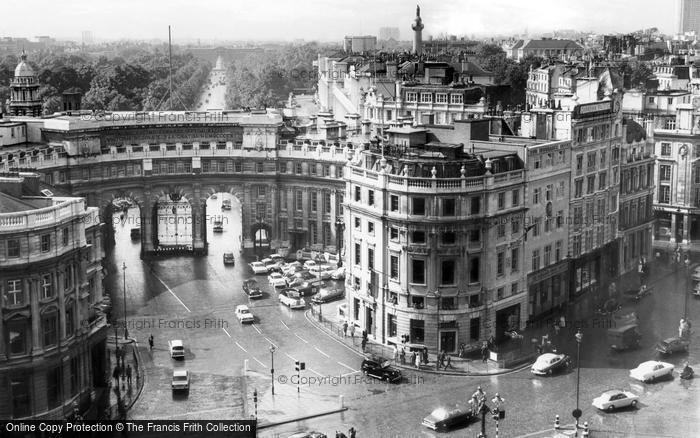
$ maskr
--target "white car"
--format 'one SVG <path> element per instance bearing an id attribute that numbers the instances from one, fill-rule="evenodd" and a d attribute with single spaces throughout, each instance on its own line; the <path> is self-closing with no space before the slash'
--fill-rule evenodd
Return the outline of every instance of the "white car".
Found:
<path id="1" fill-rule="evenodd" d="M 170 354 L 171 358 L 184 358 L 185 354 L 184 353 L 184 343 L 180 340 L 172 340 L 168 342 Z"/>
<path id="2" fill-rule="evenodd" d="M 173 371 L 172 379 L 171 383 L 171 387 L 173 391 L 179 390 L 183 390 L 188 391 L 189 389 L 189 372 L 184 369 L 178 369 Z"/>
<path id="3" fill-rule="evenodd" d="M 256 320 L 246 305 L 238 305 L 235 310 L 235 314 L 237 318 L 240 323 L 252 323 Z"/>
<path id="4" fill-rule="evenodd" d="M 674 368 L 672 364 L 660 361 L 655 361 L 653 360 L 644 362 L 634 369 L 630 370 L 630 377 L 637 380 L 647 383 L 653 382 L 653 381 L 662 377 L 672 375 Z"/>
<path id="5" fill-rule="evenodd" d="M 570 366 L 570 358 L 564 354 L 545 353 L 539 356 L 531 368 L 531 372 L 536 375 L 552 375 L 555 371 L 563 370 Z"/>
<path id="6" fill-rule="evenodd" d="M 631 392 L 619 390 L 610 390 L 605 392 L 593 400 L 592 405 L 598 409 L 611 411 L 619 408 L 631 406 L 634 407 L 637 405 L 639 397 Z"/>
<path id="7" fill-rule="evenodd" d="M 249 265 L 254 273 L 257 274 L 267 274 L 268 270 L 266 266 L 261 262 L 253 262 L 249 264 Z"/>
<path id="8" fill-rule="evenodd" d="M 291 309 L 303 309 L 306 307 L 306 303 L 299 292 L 294 289 L 288 288 L 281 291 L 279 295 L 279 301 L 283 304 L 287 306 Z"/>
<path id="9" fill-rule="evenodd" d="M 317 266 L 317 263 L 315 261 L 311 260 L 308 260 L 303 263 L 304 269 L 310 270 L 312 267 Z"/>
<path id="10" fill-rule="evenodd" d="M 268 277 L 269 284 L 273 287 L 277 288 L 278 287 L 286 287 L 287 283 L 285 277 L 281 274 L 276 272 L 272 272 Z"/>
<path id="11" fill-rule="evenodd" d="M 331 273 L 331 279 L 336 280 L 344 280 L 345 278 L 345 267 L 340 267 Z"/>

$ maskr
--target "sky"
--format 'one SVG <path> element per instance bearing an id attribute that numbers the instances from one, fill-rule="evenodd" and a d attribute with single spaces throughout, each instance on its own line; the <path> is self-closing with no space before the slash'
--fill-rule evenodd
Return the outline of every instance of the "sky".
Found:
<path id="1" fill-rule="evenodd" d="M 415 3 L 404 0 L 215 0 L 76 0 L 66 1 L 44 0 L 3 0 L 0 4 L 0 36 L 27 37 L 46 35 L 80 42 L 82 31 L 91 31 L 95 40 L 118 39 L 167 39 L 167 26 L 171 24 L 174 43 L 186 40 L 299 40 L 340 41 L 344 35 L 377 35 L 380 27 L 399 27 L 403 41 L 412 38 L 411 23 L 415 15 Z M 425 36 L 442 34 L 487 36 L 543 32 L 561 29 L 571 29 L 601 33 L 626 32 L 657 26 L 664 33 L 675 32 L 676 0 L 421 0 L 420 4 Z"/>

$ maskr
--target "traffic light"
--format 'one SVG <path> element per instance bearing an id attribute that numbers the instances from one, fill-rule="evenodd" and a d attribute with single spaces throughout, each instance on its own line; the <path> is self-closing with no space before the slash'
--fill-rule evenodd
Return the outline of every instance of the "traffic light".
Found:
<path id="1" fill-rule="evenodd" d="M 258 395 L 257 390 L 254 390 L 254 395 L 253 393 L 254 399 L 254 403 L 257 403 L 258 399 Z"/>
<path id="2" fill-rule="evenodd" d="M 305 363 L 297 360 L 296 362 L 295 360 L 295 370 L 298 372 L 302 370 L 305 370 Z"/>

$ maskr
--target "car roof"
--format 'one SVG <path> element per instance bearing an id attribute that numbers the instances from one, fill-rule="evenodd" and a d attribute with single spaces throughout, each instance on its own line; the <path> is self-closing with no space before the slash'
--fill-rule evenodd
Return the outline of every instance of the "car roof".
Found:
<path id="1" fill-rule="evenodd" d="M 173 370 L 173 376 L 185 376 L 188 374 L 188 370 L 184 369 L 175 369 L 177 370 Z"/>
<path id="2" fill-rule="evenodd" d="M 248 306 L 246 305 L 238 305 L 236 308 L 236 310 L 249 310 Z"/>
<path id="3" fill-rule="evenodd" d="M 182 340 L 172 340 L 170 341 L 172 346 L 182 346 L 183 344 Z"/>
<path id="4" fill-rule="evenodd" d="M 540 360 L 547 360 L 552 359 L 559 356 L 559 355 L 552 353 L 544 353 L 537 358 L 538 362 Z"/>
<path id="5" fill-rule="evenodd" d="M 251 265 L 257 266 L 264 265 L 262 262 L 257 261 L 255 262 L 251 262 Z"/>
<path id="6" fill-rule="evenodd" d="M 617 390 L 611 389 L 613 390 L 608 390 L 602 393 L 601 395 L 610 396 L 615 395 L 621 393 L 625 393 L 625 391 L 621 390 Z"/>

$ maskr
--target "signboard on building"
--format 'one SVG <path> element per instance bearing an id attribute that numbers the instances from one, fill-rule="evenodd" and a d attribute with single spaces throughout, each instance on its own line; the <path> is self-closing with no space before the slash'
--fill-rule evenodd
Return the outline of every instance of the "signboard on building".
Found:
<path id="1" fill-rule="evenodd" d="M 613 100 L 603 101 L 584 104 L 579 105 L 574 108 L 574 118 L 578 119 L 582 118 L 593 117 L 601 115 L 608 114 L 612 113 L 613 105 Z"/>

